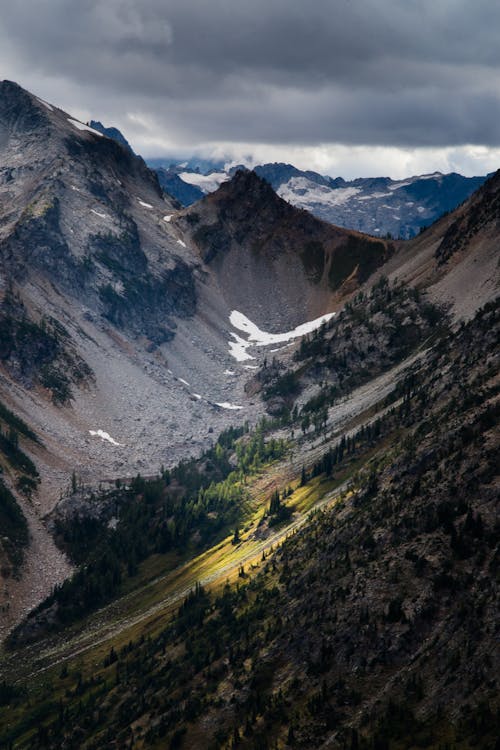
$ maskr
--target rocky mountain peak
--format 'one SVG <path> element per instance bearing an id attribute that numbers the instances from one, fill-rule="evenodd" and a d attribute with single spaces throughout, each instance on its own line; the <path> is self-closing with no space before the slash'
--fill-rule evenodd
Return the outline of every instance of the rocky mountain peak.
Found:
<path id="1" fill-rule="evenodd" d="M 16 83 L 8 80 L 0 81 L 0 145 L 7 132 L 14 132 L 27 134 L 48 123 L 42 102 L 28 92 Z"/>

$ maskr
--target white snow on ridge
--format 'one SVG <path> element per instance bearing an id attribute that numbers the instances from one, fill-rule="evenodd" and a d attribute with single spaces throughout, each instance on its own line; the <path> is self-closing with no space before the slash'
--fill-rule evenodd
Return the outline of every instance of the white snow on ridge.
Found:
<path id="1" fill-rule="evenodd" d="M 187 247 L 185 242 L 183 240 L 179 239 L 177 241 L 178 245 L 179 243 L 182 247 L 186 248 Z"/>
<path id="2" fill-rule="evenodd" d="M 228 402 L 224 402 L 218 403 L 216 401 L 216 406 L 218 406 L 225 409 L 232 410 L 239 410 L 243 409 L 243 407 L 239 405 L 232 404 Z"/>
<path id="3" fill-rule="evenodd" d="M 231 336 L 236 340 L 228 343 L 231 355 L 241 362 L 250 359 L 255 359 L 248 353 L 247 349 L 252 346 L 264 346 L 273 345 L 285 342 L 289 342 L 294 339 L 305 335 L 315 330 L 332 318 L 335 313 L 328 313 L 316 319 L 303 323 L 291 331 L 280 333 L 271 333 L 263 331 L 243 314 L 237 310 L 233 310 L 230 315 L 230 321 L 233 327 L 248 335 L 246 340 L 232 331 Z"/>
<path id="4" fill-rule="evenodd" d="M 368 195 L 358 197 L 357 200 L 360 201 L 366 201 L 368 200 L 391 196 L 393 194 L 390 192 L 375 192 Z"/>
<path id="5" fill-rule="evenodd" d="M 68 117 L 68 122 L 76 128 L 81 131 L 87 131 L 99 136 L 103 137 L 102 133 L 78 121 Z"/>
<path id="6" fill-rule="evenodd" d="M 178 175 L 185 182 L 197 186 L 205 193 L 209 193 L 214 191 L 219 187 L 221 183 L 226 181 L 229 179 L 229 175 L 225 172 L 214 172 L 208 175 L 204 175 L 191 172 L 183 172 Z"/>
<path id="7" fill-rule="evenodd" d="M 151 209 L 154 207 L 150 204 L 141 200 L 142 199 L 138 199 L 139 204 L 144 207 Z"/>
<path id="8" fill-rule="evenodd" d="M 403 181 L 397 182 L 395 184 L 388 186 L 389 191 L 394 191 L 406 186 L 410 185 L 416 180 L 412 179 L 411 179 Z"/>
<path id="9" fill-rule="evenodd" d="M 277 192 L 280 197 L 297 207 L 306 208 L 319 203 L 331 206 L 336 206 L 341 205 L 347 202 L 362 190 L 354 187 L 342 188 L 331 188 L 317 183 L 304 177 L 293 177 L 286 183 L 282 184 Z"/>
<path id="10" fill-rule="evenodd" d="M 121 444 L 115 440 L 106 432 L 101 429 L 97 430 L 89 430 L 90 435 L 99 437 L 103 440 L 108 442 L 116 446 L 121 446 Z"/>
<path id="11" fill-rule="evenodd" d="M 178 377 L 178 380 L 184 384 L 185 385 L 189 387 L 190 385 L 186 380 L 180 377 Z"/>
<path id="12" fill-rule="evenodd" d="M 53 111 L 54 111 L 54 109 L 49 103 L 38 97 L 35 97 L 39 103 L 40 103 L 48 109 L 48 110 Z"/>

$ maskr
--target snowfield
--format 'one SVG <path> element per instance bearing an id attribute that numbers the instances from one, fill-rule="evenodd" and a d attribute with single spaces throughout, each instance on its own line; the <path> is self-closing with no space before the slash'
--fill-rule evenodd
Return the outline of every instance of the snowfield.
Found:
<path id="1" fill-rule="evenodd" d="M 281 185 L 278 191 L 278 195 L 285 200 L 294 205 L 306 209 L 313 205 L 320 203 L 331 206 L 335 206 L 342 205 L 361 192 L 360 188 L 351 187 L 345 188 L 331 188 L 317 183 L 304 177 L 293 177 L 288 182 Z"/>
<path id="2" fill-rule="evenodd" d="M 248 353 L 248 348 L 255 346 L 266 346 L 289 342 L 296 338 L 303 336 L 315 330 L 332 318 L 335 313 L 329 313 L 302 324 L 290 331 L 281 333 L 270 333 L 262 330 L 241 312 L 233 310 L 230 315 L 230 322 L 233 327 L 247 335 L 247 339 L 242 338 L 238 333 L 230 332 L 235 341 L 228 341 L 230 353 L 236 360 L 241 362 L 255 358 Z"/>

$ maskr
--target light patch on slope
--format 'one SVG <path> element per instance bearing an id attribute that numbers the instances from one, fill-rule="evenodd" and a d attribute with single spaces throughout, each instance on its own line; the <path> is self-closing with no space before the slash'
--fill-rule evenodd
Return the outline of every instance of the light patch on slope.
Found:
<path id="1" fill-rule="evenodd" d="M 229 341 L 229 351 L 231 355 L 239 362 L 243 362 L 247 360 L 252 360 L 256 358 L 252 356 L 247 352 L 248 345 L 249 347 L 249 342 L 244 339 L 234 332 L 230 332 L 230 334 L 234 339 L 234 341 Z"/>
<path id="2" fill-rule="evenodd" d="M 97 430 L 89 430 L 90 435 L 99 437 L 103 440 L 106 441 L 115 446 L 121 446 L 122 444 L 113 439 L 109 434 L 101 429 Z"/>
<path id="3" fill-rule="evenodd" d="M 381 198 L 390 196 L 393 194 L 389 192 L 375 192 L 368 195 L 358 197 L 357 200 L 360 201 L 366 201 L 368 200 Z"/>
<path id="4" fill-rule="evenodd" d="M 214 191 L 219 187 L 221 183 L 226 181 L 230 178 L 228 174 L 224 172 L 214 172 L 208 175 L 204 175 L 191 172 L 183 172 L 178 175 L 185 182 L 197 186 L 205 193 L 209 193 Z"/>
<path id="5" fill-rule="evenodd" d="M 406 186 L 413 184 L 413 182 L 416 180 L 412 179 L 408 179 L 410 180 L 401 181 L 387 187 L 390 191 L 394 191 Z"/>
<path id="6" fill-rule="evenodd" d="M 243 409 L 243 407 L 239 405 L 232 404 L 228 402 L 224 402 L 218 403 L 216 401 L 216 406 L 218 406 L 224 409 L 231 410 L 239 410 Z"/>
<path id="7" fill-rule="evenodd" d="M 179 239 L 177 241 L 178 245 L 179 243 L 182 247 L 186 248 L 186 244 L 183 240 Z"/>
<path id="8" fill-rule="evenodd" d="M 331 188 L 317 183 L 304 177 L 293 177 L 286 183 L 282 184 L 277 192 L 280 197 L 297 207 L 306 208 L 319 203 L 329 206 L 338 206 L 347 202 L 361 191 L 360 188 L 351 187 L 347 188 Z"/>
<path id="9" fill-rule="evenodd" d="M 54 109 L 49 103 L 38 97 L 35 97 L 39 103 L 40 103 L 44 106 L 50 111 L 54 111 Z"/>
<path id="10" fill-rule="evenodd" d="M 163 220 L 168 223 L 171 221 L 172 215 L 167 215 L 163 217 Z"/>
<path id="11" fill-rule="evenodd" d="M 152 209 L 153 207 L 152 205 L 148 203 L 143 201 L 140 199 L 138 199 L 138 201 L 140 205 L 149 209 Z"/>
<path id="12" fill-rule="evenodd" d="M 318 318 L 304 323 L 298 326 L 293 330 L 281 333 L 271 333 L 263 331 L 243 314 L 237 310 L 233 310 L 230 315 L 230 321 L 233 327 L 246 334 L 248 339 L 243 339 L 239 334 L 231 333 L 235 341 L 229 343 L 230 353 L 239 361 L 243 361 L 255 358 L 248 354 L 247 349 L 252 346 L 266 346 L 289 342 L 296 338 L 303 336 L 315 330 L 332 318 L 335 313 L 328 313 Z"/>
<path id="13" fill-rule="evenodd" d="M 68 117 L 68 122 L 74 126 L 77 129 L 81 131 L 87 131 L 93 134 L 98 136 L 103 137 L 103 134 L 96 130 L 78 121 Z"/>
<path id="14" fill-rule="evenodd" d="M 184 384 L 185 385 L 189 387 L 190 385 L 186 380 L 180 377 L 178 377 L 178 380 Z"/>
<path id="15" fill-rule="evenodd" d="M 99 212 L 93 209 L 91 209 L 91 212 L 98 216 L 102 218 L 107 218 L 106 214 L 104 213 Z"/>

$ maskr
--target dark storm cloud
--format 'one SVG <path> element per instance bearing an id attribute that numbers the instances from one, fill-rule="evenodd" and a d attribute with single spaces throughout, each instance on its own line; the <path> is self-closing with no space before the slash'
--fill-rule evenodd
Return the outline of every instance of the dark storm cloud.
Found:
<path id="1" fill-rule="evenodd" d="M 33 77 L 52 81 L 53 99 L 58 104 L 57 85 L 67 92 L 70 85 L 97 117 L 137 112 L 150 117 L 175 140 L 194 143 L 203 140 L 309 144 L 332 143 L 407 146 L 441 146 L 472 143 L 494 146 L 500 144 L 500 44 L 500 4 L 495 0 L 295 0 L 98 0 L 36 0 L 20 0 L 3 8 L 0 23 L 0 62 L 18 70 L 20 83 Z"/>

